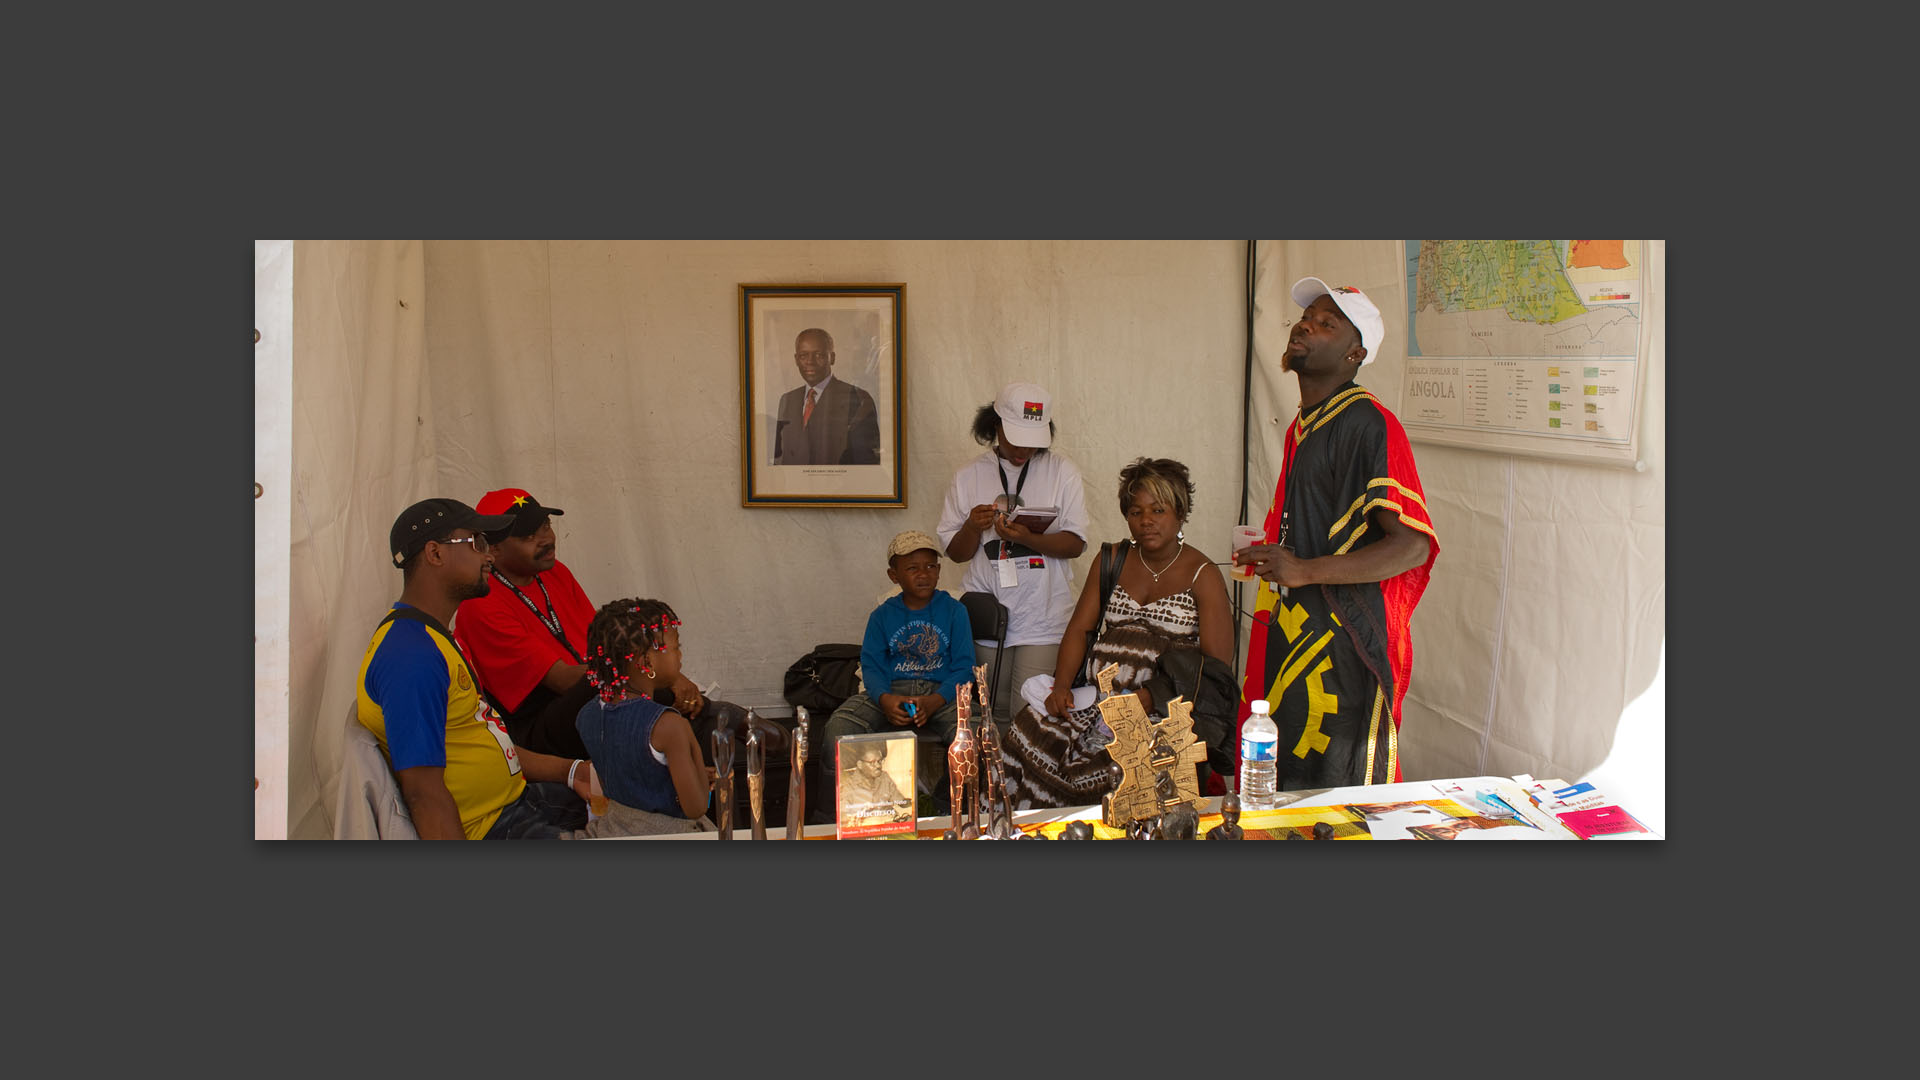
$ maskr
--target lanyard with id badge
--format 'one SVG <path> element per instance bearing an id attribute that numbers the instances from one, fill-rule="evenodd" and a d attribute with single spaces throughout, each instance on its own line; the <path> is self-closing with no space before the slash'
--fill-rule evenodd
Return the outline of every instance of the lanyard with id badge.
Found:
<path id="1" fill-rule="evenodd" d="M 1030 569 L 1038 570 L 1044 567 L 1044 558 L 1031 549 L 1003 538 L 991 541 L 989 554 L 995 564 L 997 585 L 1001 588 L 1015 588 L 1018 581 L 1015 560 L 1027 562 Z M 1024 505 L 1021 495 L 1032 461 L 1030 459 L 1021 466 L 1017 481 L 1010 485 L 1003 467 L 996 461 L 996 469 L 1002 482 L 1003 494 L 995 499 L 996 510 L 1003 521 L 1011 521 L 1015 511 Z"/>

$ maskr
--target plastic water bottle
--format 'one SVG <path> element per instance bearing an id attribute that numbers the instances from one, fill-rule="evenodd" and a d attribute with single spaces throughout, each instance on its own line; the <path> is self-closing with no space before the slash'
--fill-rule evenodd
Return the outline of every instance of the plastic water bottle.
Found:
<path id="1" fill-rule="evenodd" d="M 1256 699 L 1251 704 L 1251 713 L 1241 728 L 1240 743 L 1241 760 L 1238 778 L 1239 794 L 1243 810 L 1273 809 L 1276 803 L 1278 729 L 1270 715 L 1270 703 L 1263 699 Z"/>

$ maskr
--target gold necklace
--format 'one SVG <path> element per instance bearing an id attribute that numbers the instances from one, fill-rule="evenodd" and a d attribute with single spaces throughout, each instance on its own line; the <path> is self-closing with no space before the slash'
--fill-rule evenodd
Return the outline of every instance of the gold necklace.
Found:
<path id="1" fill-rule="evenodd" d="M 1184 540 L 1182 539 L 1175 554 L 1166 566 L 1156 573 L 1147 562 L 1144 550 L 1142 552 L 1142 568 L 1149 573 L 1156 585 L 1162 574 L 1170 570 L 1173 565 L 1184 551 Z"/>

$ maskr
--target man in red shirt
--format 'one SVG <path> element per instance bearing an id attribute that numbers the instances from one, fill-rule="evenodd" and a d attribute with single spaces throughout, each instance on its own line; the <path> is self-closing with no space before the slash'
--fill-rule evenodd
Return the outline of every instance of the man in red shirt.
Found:
<path id="1" fill-rule="evenodd" d="M 461 602 L 453 631 L 486 691 L 504 717 L 513 743 L 541 753 L 582 758 L 588 756 L 574 724 L 579 711 L 594 692 L 584 679 L 587 630 L 597 610 L 566 566 L 556 558 L 556 540 L 549 515 L 563 515 L 562 509 L 543 506 L 524 489 L 509 488 L 488 492 L 477 505 L 478 513 L 508 515 L 515 519 L 508 529 L 487 534 L 493 546 L 492 588 L 484 595 Z M 675 708 L 691 721 L 704 750 L 714 723 L 714 711 L 684 674 L 674 684 Z"/>

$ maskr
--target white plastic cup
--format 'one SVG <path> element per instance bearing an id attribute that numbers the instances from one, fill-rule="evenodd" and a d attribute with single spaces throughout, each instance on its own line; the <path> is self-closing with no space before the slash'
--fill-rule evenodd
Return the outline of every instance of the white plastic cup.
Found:
<path id="1" fill-rule="evenodd" d="M 1264 528 L 1247 525 L 1235 525 L 1231 535 L 1231 552 L 1236 553 L 1244 548 L 1264 542 Z M 1249 582 L 1257 579 L 1251 568 L 1237 564 L 1229 566 L 1229 576 L 1235 580 Z"/>

